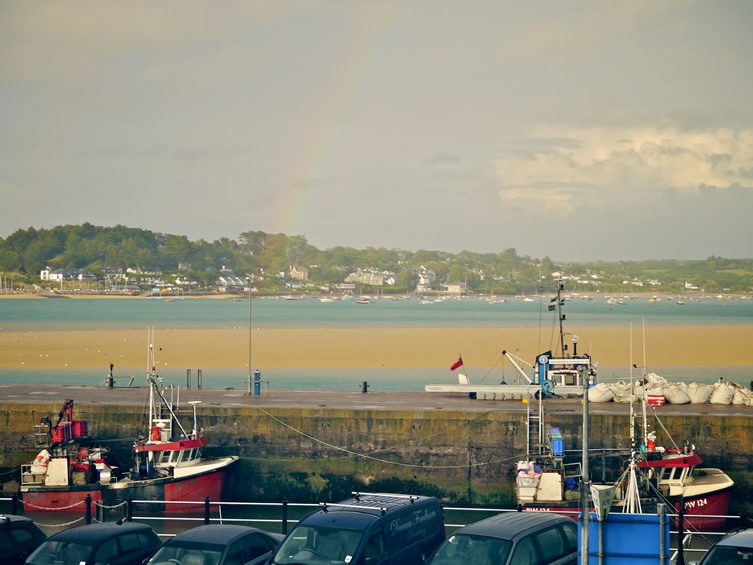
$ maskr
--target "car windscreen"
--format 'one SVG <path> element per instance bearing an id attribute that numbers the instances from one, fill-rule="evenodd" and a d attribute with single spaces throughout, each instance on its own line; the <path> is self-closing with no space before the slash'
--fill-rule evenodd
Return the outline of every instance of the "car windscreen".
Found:
<path id="1" fill-rule="evenodd" d="M 86 562 L 89 559 L 93 546 L 77 542 L 61 541 L 49 539 L 37 548 L 26 561 L 27 564 L 36 565 L 78 565 L 82 562 Z"/>
<path id="2" fill-rule="evenodd" d="M 702 563 L 707 564 L 722 563 L 726 565 L 750 565 L 753 561 L 753 548 L 747 547 L 738 547 L 727 545 L 715 545 L 708 553 Z"/>
<path id="3" fill-rule="evenodd" d="M 147 565 L 173 565 L 187 563 L 200 563 L 210 565 L 216 565 L 220 560 L 225 549 L 225 545 L 185 541 L 171 540 L 159 549 L 150 559 Z"/>
<path id="4" fill-rule="evenodd" d="M 478 535 L 462 534 L 457 534 L 448 538 L 438 549 L 430 561 L 430 565 L 452 565 L 460 563 L 466 563 L 474 565 L 496 565 L 507 561 L 512 543 L 508 540 Z"/>
<path id="5" fill-rule="evenodd" d="M 277 552 L 272 562 L 279 565 L 290 564 L 311 565 L 328 564 L 348 564 L 352 562 L 362 536 L 363 531 L 337 528 L 298 526 L 291 533 Z"/>

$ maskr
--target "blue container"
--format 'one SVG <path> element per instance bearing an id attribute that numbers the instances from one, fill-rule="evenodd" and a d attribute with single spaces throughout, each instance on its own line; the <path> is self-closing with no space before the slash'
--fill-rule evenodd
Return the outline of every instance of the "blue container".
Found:
<path id="1" fill-rule="evenodd" d="M 261 392 L 261 370 L 254 370 L 254 374 L 253 391 L 254 396 L 260 396 Z"/>
<path id="2" fill-rule="evenodd" d="M 595 513 L 590 513 L 589 518 L 589 551 L 588 564 L 599 564 L 599 527 L 603 528 L 602 533 L 603 552 L 602 565 L 660 564 L 661 539 L 663 538 L 664 563 L 669 563 L 670 550 L 669 539 L 670 516 L 663 516 L 664 523 L 660 524 L 660 516 L 655 514 L 610 514 L 604 522 L 597 522 Z M 582 515 L 579 515 L 579 530 L 578 547 L 579 555 L 582 555 Z"/>
<path id="3" fill-rule="evenodd" d="M 556 457 L 564 457 L 564 448 L 563 439 L 561 434 L 559 428 L 551 428 L 549 432 L 551 443 L 552 451 L 552 455 Z"/>

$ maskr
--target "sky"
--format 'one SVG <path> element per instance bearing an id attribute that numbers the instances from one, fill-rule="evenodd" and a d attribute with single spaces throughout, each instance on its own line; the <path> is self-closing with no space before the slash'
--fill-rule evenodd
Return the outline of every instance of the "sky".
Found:
<path id="1" fill-rule="evenodd" d="M 123 225 L 211 240 L 257 230 L 303 236 L 320 250 L 338 246 L 490 252 L 514 248 L 522 255 L 568 260 L 699 259 L 711 256 L 753 258 L 753 1 L 679 1 L 409 1 L 307 0 L 243 1 L 3 1 L 0 5 L 0 238 L 27 227 L 44 228 L 67 224 Z"/>

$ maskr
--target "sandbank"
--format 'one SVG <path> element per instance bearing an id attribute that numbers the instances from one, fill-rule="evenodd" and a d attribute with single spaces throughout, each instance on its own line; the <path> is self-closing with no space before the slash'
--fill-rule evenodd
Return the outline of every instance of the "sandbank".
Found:
<path id="1" fill-rule="evenodd" d="M 538 328 L 304 328 L 254 330 L 251 339 L 253 365 L 268 368 L 447 368 L 461 353 L 467 367 L 491 367 L 499 362 L 501 352 L 504 348 L 532 363 L 536 354 L 552 348 L 556 336 L 541 333 Z M 93 331 L 48 331 L 0 332 L 0 368 L 52 369 L 57 368 L 106 368 L 110 361 L 120 368 L 143 368 L 147 362 L 147 332 L 140 330 L 97 330 Z M 646 328 L 646 359 L 649 366 L 753 366 L 753 325 L 728 326 L 666 326 Z M 242 368 L 248 367 L 249 339 L 247 328 L 232 329 L 158 329 L 156 336 L 157 359 L 162 366 L 173 368 Z M 578 353 L 588 352 L 604 366 L 630 366 L 629 329 L 614 327 L 582 327 L 575 331 L 580 337 Z M 633 329 L 633 363 L 642 364 L 643 354 L 641 330 Z"/>

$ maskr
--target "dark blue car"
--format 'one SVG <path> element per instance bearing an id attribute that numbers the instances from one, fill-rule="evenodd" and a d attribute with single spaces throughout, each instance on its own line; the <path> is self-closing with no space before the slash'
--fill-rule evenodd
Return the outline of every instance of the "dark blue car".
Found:
<path id="1" fill-rule="evenodd" d="M 251 527 L 239 525 L 226 525 L 214 524 L 200 526 L 181 533 L 170 540 L 155 553 L 148 562 L 148 565 L 255 565 L 265 563 L 271 556 L 273 551 L 284 536 L 270 533 Z"/>
<path id="2" fill-rule="evenodd" d="M 126 522 L 121 525 L 114 523 L 84 525 L 59 532 L 49 537 L 25 562 L 29 565 L 93 565 L 97 564 L 120 565 L 140 565 L 161 545 L 161 541 L 152 528 L 144 524 Z"/>
<path id="3" fill-rule="evenodd" d="M 0 562 L 4 565 L 22 565 L 28 556 L 46 539 L 46 535 L 37 527 L 31 519 L 19 516 L 11 515 L 7 516 L 0 516 Z"/>

